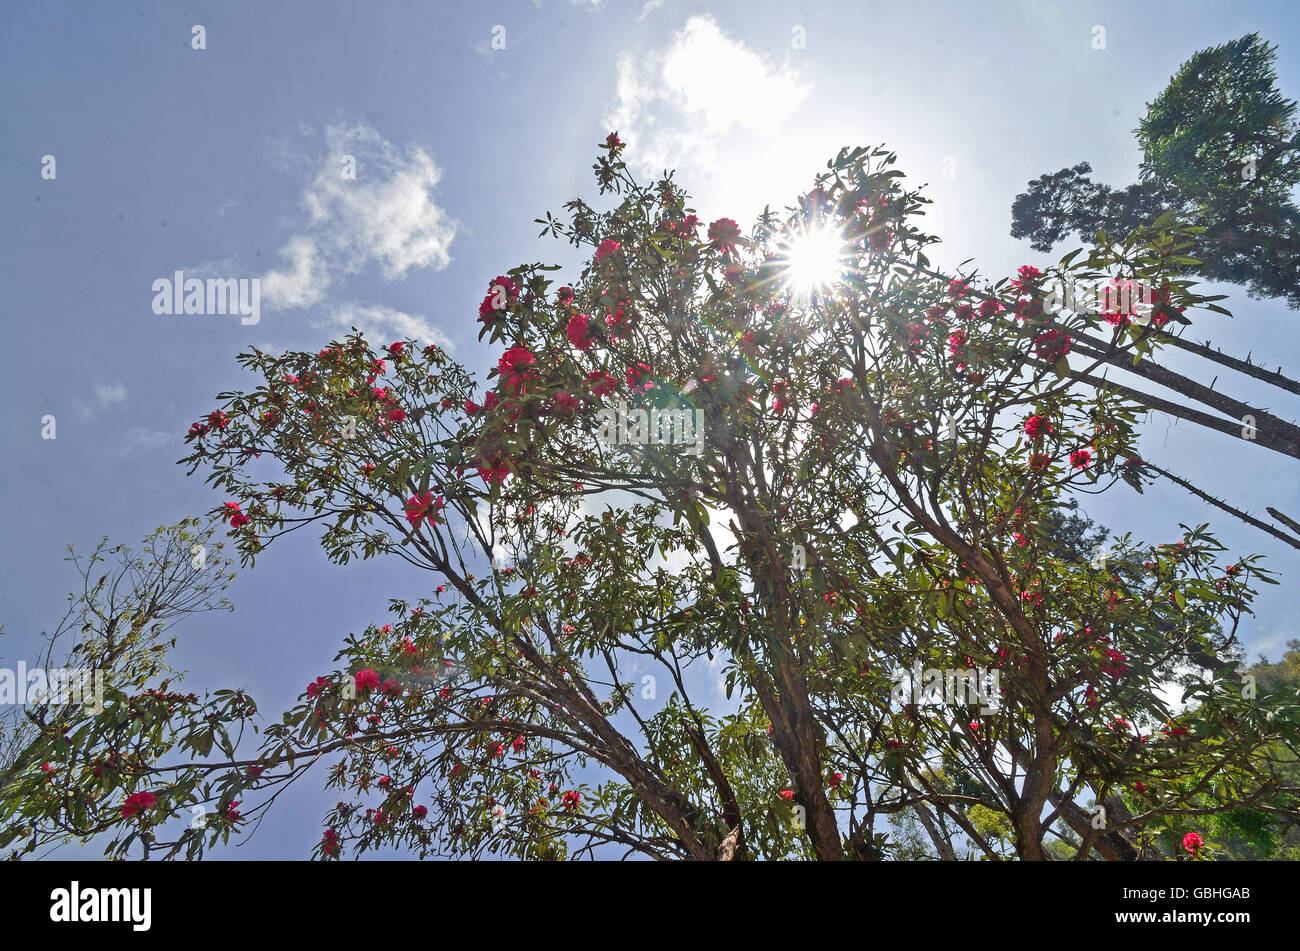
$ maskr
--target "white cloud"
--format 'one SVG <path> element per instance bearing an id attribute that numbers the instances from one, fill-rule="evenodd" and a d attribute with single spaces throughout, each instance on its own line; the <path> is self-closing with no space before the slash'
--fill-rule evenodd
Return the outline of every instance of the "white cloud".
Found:
<path id="1" fill-rule="evenodd" d="M 649 14 L 662 8 L 664 4 L 665 0 L 646 0 L 644 5 L 638 18 L 639 22 L 644 20 Z"/>
<path id="2" fill-rule="evenodd" d="M 106 410 L 117 404 L 126 402 L 127 396 L 124 385 L 119 381 L 114 383 L 104 384 L 96 384 L 94 390 L 99 409 Z"/>
<path id="3" fill-rule="evenodd" d="M 426 151 L 414 147 L 402 152 L 368 126 L 333 126 L 325 129 L 327 154 L 314 178 L 303 192 L 302 203 L 310 218 L 305 228 L 288 239 L 280 253 L 288 262 L 287 269 L 268 272 L 262 279 L 263 305 L 278 309 L 309 307 L 321 300 L 339 275 L 356 273 L 372 262 L 379 265 L 385 279 L 402 279 L 411 268 L 444 269 L 450 262 L 449 248 L 458 226 L 434 200 L 434 191 L 443 174 Z M 355 177 L 344 177 L 345 162 L 355 163 Z"/>
<path id="4" fill-rule="evenodd" d="M 381 305 L 356 303 L 345 303 L 334 309 L 323 319 L 315 321 L 315 326 L 341 334 L 354 326 L 363 332 L 372 344 L 385 344 L 400 338 L 413 338 L 428 344 L 435 344 L 445 350 L 452 350 L 454 345 L 442 331 L 424 318 Z"/>
<path id="5" fill-rule="evenodd" d="M 123 435 L 116 454 L 120 456 L 133 455 L 140 452 L 172 447 L 179 449 L 183 448 L 183 440 L 174 432 L 157 430 L 139 426 L 131 426 Z"/>
<path id="6" fill-rule="evenodd" d="M 290 265 L 287 270 L 269 272 L 262 276 L 262 302 L 269 307 L 280 309 L 291 309 L 307 307 L 317 303 L 324 295 L 330 281 L 328 272 L 321 261 L 316 242 L 305 235 L 293 235 L 280 254 L 287 259 Z"/>
<path id="7" fill-rule="evenodd" d="M 104 412 L 119 404 L 124 404 L 127 400 L 127 394 L 124 384 L 119 381 L 108 383 L 96 383 L 93 388 L 94 403 L 88 403 L 78 397 L 73 399 L 73 409 L 78 419 L 83 421 L 91 419 L 97 412 Z"/>
<path id="8" fill-rule="evenodd" d="M 735 129 L 764 133 L 774 132 L 801 106 L 812 86 L 788 66 L 774 66 L 741 42 L 725 35 L 710 16 L 693 16 L 665 49 L 623 54 L 618 62 L 618 103 L 605 119 L 610 128 L 618 130 L 645 171 L 652 172 L 694 162 L 706 167 L 713 164 L 716 144 Z"/>

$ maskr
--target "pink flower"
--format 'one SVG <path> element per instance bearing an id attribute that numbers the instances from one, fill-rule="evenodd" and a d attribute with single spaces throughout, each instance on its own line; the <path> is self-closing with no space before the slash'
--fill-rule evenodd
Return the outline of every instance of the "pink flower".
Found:
<path id="1" fill-rule="evenodd" d="M 1034 344 L 1038 358 L 1047 362 L 1054 362 L 1059 358 L 1068 354 L 1071 349 L 1071 339 L 1069 335 L 1061 331 L 1055 330 L 1045 330 L 1035 338 Z"/>
<path id="2" fill-rule="evenodd" d="M 398 341 L 389 345 L 388 350 L 395 357 L 401 354 L 405 346 L 404 342 Z"/>
<path id="3" fill-rule="evenodd" d="M 326 687 L 330 686 L 330 679 L 324 676 L 320 676 L 312 683 L 307 686 L 305 695 L 309 698 L 314 698 L 320 695 Z"/>
<path id="4" fill-rule="evenodd" d="M 129 796 L 121 807 L 121 814 L 124 819 L 131 819 L 141 812 L 153 808 L 156 804 L 157 798 L 152 792 L 142 791 Z"/>
<path id="5" fill-rule="evenodd" d="M 1183 848 L 1190 854 L 1195 854 L 1203 847 L 1203 840 L 1196 832 L 1188 832 L 1183 839 Z"/>
<path id="6" fill-rule="evenodd" d="M 1091 461 L 1091 453 L 1086 449 L 1081 449 L 1072 452 L 1070 455 L 1070 462 L 1073 468 L 1080 469 L 1088 467 Z"/>
<path id="7" fill-rule="evenodd" d="M 566 334 L 571 344 L 579 350 L 588 350 L 591 346 L 591 340 L 589 334 L 589 315 L 575 314 L 570 319 L 566 327 Z"/>
<path id="8" fill-rule="evenodd" d="M 321 846 L 322 854 L 327 857 L 333 857 L 338 855 L 340 851 L 338 835 L 334 829 L 330 828 L 325 831 L 322 838 Z"/>
<path id="9" fill-rule="evenodd" d="M 614 377 L 603 371 L 591 371 L 587 378 L 592 385 L 592 393 L 599 398 L 612 394 L 617 388 L 618 384 Z"/>
<path id="10" fill-rule="evenodd" d="M 640 362 L 628 368 L 625 374 L 627 385 L 634 390 L 639 388 L 647 391 L 653 388 L 653 382 L 648 378 L 652 371 L 649 365 Z"/>
<path id="11" fill-rule="evenodd" d="M 711 248 L 722 253 L 729 253 L 733 251 L 736 243 L 740 236 L 740 229 L 738 225 L 733 219 L 721 218 L 709 225 L 707 233 Z"/>
<path id="12" fill-rule="evenodd" d="M 554 397 L 555 404 L 558 410 L 564 413 L 571 413 L 577 410 L 579 406 L 579 401 L 573 396 L 569 394 L 561 392 Z"/>
<path id="13" fill-rule="evenodd" d="M 1017 277 L 1010 282 L 1012 287 L 1019 289 L 1025 289 L 1041 275 L 1041 271 L 1035 267 L 1029 265 L 1025 265 L 1018 268 Z"/>
<path id="14" fill-rule="evenodd" d="M 357 691 L 362 692 L 375 688 L 379 685 L 379 678 L 377 673 L 372 669 L 367 668 L 357 672 L 354 678 L 355 687 Z"/>
<path id="15" fill-rule="evenodd" d="M 1054 428 L 1044 415 L 1037 414 L 1027 419 L 1024 426 L 1026 435 L 1032 440 L 1037 440 L 1041 435 L 1045 434 L 1049 435 L 1054 432 Z"/>
<path id="16" fill-rule="evenodd" d="M 621 250 L 621 243 L 609 239 L 605 239 L 600 244 L 597 250 L 595 257 L 596 262 L 599 263 L 607 257 L 617 253 Z"/>
<path id="17" fill-rule="evenodd" d="M 481 303 L 479 309 L 480 321 L 490 325 L 498 312 L 504 310 L 519 297 L 519 287 L 508 277 L 499 275 L 491 283 L 487 294 Z"/>
<path id="18" fill-rule="evenodd" d="M 423 805 L 418 805 L 414 807 L 413 812 L 416 819 L 425 819 L 428 809 Z"/>
<path id="19" fill-rule="evenodd" d="M 792 801 L 794 797 L 794 794 L 792 790 L 786 789 L 779 792 L 780 796 L 787 801 Z"/>
<path id="20" fill-rule="evenodd" d="M 406 503 L 405 512 L 407 520 L 414 526 L 418 526 L 422 520 L 428 519 L 437 523 L 436 513 L 445 506 L 445 501 L 440 495 L 435 501 L 431 491 L 427 491 L 422 494 L 413 495 Z"/>
<path id="21" fill-rule="evenodd" d="M 525 384 L 534 378 L 535 374 L 525 368 L 535 363 L 535 356 L 526 347 L 516 346 L 508 350 L 500 359 L 498 365 L 498 371 L 505 383 L 506 388 L 514 393 L 520 393 L 524 388 Z"/>
<path id="22" fill-rule="evenodd" d="M 507 458 L 500 456 L 495 459 L 481 459 L 477 465 L 477 471 L 480 477 L 489 484 L 495 483 L 500 484 L 504 483 L 511 473 Z"/>

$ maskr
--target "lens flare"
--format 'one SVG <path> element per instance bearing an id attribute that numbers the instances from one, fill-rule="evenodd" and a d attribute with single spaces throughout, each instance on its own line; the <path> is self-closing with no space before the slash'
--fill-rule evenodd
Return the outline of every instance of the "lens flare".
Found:
<path id="1" fill-rule="evenodd" d="M 847 267 L 846 244 L 844 236 L 835 229 L 823 226 L 800 231 L 792 236 L 785 245 L 781 255 L 783 281 L 795 294 L 807 294 L 828 288 L 842 278 Z"/>

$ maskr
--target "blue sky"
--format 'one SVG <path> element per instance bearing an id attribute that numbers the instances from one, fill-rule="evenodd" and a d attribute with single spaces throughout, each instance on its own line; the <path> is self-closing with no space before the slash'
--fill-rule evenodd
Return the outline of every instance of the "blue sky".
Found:
<path id="1" fill-rule="evenodd" d="M 928 228 L 945 239 L 937 259 L 948 266 L 972 256 L 992 275 L 1047 259 L 1009 237 L 1011 201 L 1031 177 L 1088 159 L 1102 182 L 1132 182 L 1140 156 L 1130 130 L 1175 69 L 1196 50 L 1256 31 L 1277 44 L 1282 91 L 1300 97 L 1300 9 L 1293 3 L 898 3 L 503 0 L 439 3 L 13 3 L 0 10 L 0 274 L 6 290 L 0 388 L 0 536 L 3 540 L 0 665 L 30 656 L 75 582 L 63 546 L 138 540 L 157 525 L 205 511 L 222 500 L 176 465 L 188 424 L 213 408 L 218 391 L 253 385 L 233 359 L 245 347 L 316 349 L 352 321 L 387 341 L 411 333 L 443 345 L 472 370 L 484 372 L 496 356 L 475 342 L 477 305 L 491 277 L 523 261 L 573 262 L 567 246 L 538 238 L 534 220 L 576 195 L 596 197 L 590 169 L 597 143 L 614 127 L 629 144 L 628 160 L 644 172 L 675 166 L 703 216 L 748 219 L 766 203 L 785 205 L 842 145 L 889 144 L 911 180 L 929 182 Z M 176 664 L 191 671 L 189 689 L 247 686 L 268 713 L 282 708 L 330 664 L 343 635 L 382 619 L 387 599 L 427 591 L 428 580 L 386 562 L 330 567 L 309 537 L 284 539 L 229 592 L 237 610 L 185 626 Z M 1300 514 L 1294 461 L 1153 416 L 1144 433 L 1144 454 L 1261 514 L 1265 504 Z M 1300 555 L 1170 489 L 1138 496 L 1120 489 L 1085 506 L 1099 520 L 1155 542 L 1172 538 L 1179 522 L 1212 521 L 1236 550 L 1265 552 L 1286 581 L 1300 571 Z M 1249 301 L 1239 288 L 1225 288 L 1235 320 L 1200 314 L 1192 335 L 1300 371 L 1295 315 L 1277 301 Z M 260 323 L 245 327 L 236 317 L 172 318 L 153 314 L 151 283 L 182 269 L 189 275 L 263 279 Z M 319 836 L 321 808 L 338 797 L 302 789 L 236 857 L 304 857 Z M 1286 584 L 1265 592 L 1245 633 L 1250 647 L 1276 656 L 1300 618 Z M 1223 389 L 1293 418 L 1276 394 L 1225 380 Z M 343 155 L 357 158 L 355 183 L 337 174 Z M 44 415 L 57 417 L 57 439 L 40 438 Z M 55 156 L 57 178 L 41 179 L 43 156 Z M 206 49 L 191 48 L 193 26 L 204 26 Z M 1105 27 L 1106 49 L 1093 49 L 1094 26 Z"/>

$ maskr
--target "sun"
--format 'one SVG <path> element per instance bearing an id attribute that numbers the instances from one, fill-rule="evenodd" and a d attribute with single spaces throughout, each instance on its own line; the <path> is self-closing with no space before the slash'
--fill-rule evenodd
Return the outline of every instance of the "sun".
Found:
<path id="1" fill-rule="evenodd" d="M 835 228 L 823 226 L 800 231 L 791 236 L 784 246 L 779 259 L 782 263 L 782 280 L 794 293 L 806 295 L 830 287 L 842 278 L 847 266 L 846 242 L 843 235 Z"/>

